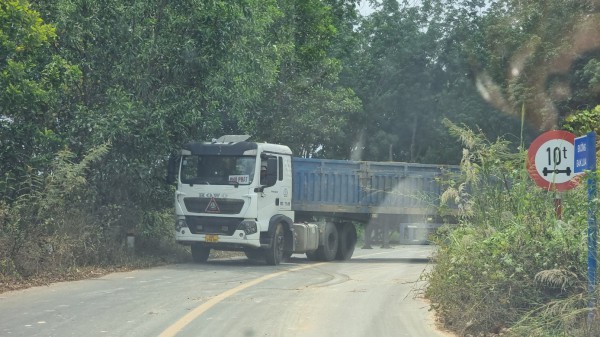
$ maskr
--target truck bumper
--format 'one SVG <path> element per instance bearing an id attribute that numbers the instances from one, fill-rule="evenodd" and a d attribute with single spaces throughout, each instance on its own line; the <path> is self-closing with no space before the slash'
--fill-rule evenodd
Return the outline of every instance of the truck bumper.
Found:
<path id="1" fill-rule="evenodd" d="M 259 233 L 256 233 L 248 235 L 242 230 L 236 230 L 231 236 L 220 234 L 192 234 L 189 229 L 185 228 L 175 232 L 175 239 L 178 243 L 187 245 L 197 243 L 201 243 L 206 246 L 216 249 L 229 250 L 241 250 L 245 248 L 258 248 L 261 246 Z"/>

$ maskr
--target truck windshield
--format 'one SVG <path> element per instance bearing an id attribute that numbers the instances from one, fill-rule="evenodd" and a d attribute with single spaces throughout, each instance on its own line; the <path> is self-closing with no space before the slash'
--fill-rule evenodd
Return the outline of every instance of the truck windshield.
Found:
<path id="1" fill-rule="evenodd" d="M 182 157 L 181 174 L 181 182 L 185 184 L 200 184 L 223 185 L 235 184 L 246 185 L 251 183 L 254 177 L 255 163 L 255 157 L 251 156 L 213 156 L 191 155 Z"/>

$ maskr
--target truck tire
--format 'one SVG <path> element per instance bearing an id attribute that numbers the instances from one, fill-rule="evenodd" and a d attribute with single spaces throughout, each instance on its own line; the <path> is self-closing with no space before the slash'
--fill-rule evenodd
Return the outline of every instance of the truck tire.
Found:
<path id="1" fill-rule="evenodd" d="M 195 263 L 205 263 L 207 260 L 209 256 L 210 252 L 210 248 L 205 247 L 199 244 L 192 244 L 191 246 L 192 258 Z"/>
<path id="2" fill-rule="evenodd" d="M 350 223 L 342 223 L 337 226 L 339 234 L 339 242 L 338 249 L 336 255 L 336 260 L 347 260 L 351 258 L 353 254 L 356 245 L 357 239 L 357 233 L 354 224 Z"/>
<path id="3" fill-rule="evenodd" d="M 322 243 L 316 251 L 318 259 L 324 261 L 331 261 L 335 259 L 337 253 L 339 242 L 339 236 L 337 228 L 333 223 L 328 222 L 325 226 L 324 231 L 323 239 L 324 239 Z"/>
<path id="4" fill-rule="evenodd" d="M 285 243 L 284 230 L 281 222 L 275 226 L 271 240 L 271 244 L 269 248 L 265 252 L 265 260 L 268 265 L 276 265 L 280 264 L 283 259 L 284 253 Z"/>

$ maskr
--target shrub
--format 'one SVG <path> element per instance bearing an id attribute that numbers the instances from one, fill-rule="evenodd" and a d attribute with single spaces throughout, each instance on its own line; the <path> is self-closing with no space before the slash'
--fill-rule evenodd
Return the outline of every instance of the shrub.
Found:
<path id="1" fill-rule="evenodd" d="M 439 246 L 435 259 L 436 265 L 428 276 L 429 286 L 426 293 L 446 326 L 462 335 L 472 335 L 498 333 L 506 328 L 508 336 L 571 336 L 575 333 L 589 333 L 583 328 L 586 317 L 587 233 L 585 188 L 581 187 L 563 194 L 562 199 L 564 210 L 562 220 L 557 220 L 554 205 L 555 193 L 542 190 L 533 185 L 524 168 L 525 152 L 521 149 L 511 154 L 504 140 L 489 143 L 483 136 L 468 129 L 449 124 L 452 132 L 460 136 L 466 147 L 461 165 L 461 174 L 447 183 L 449 187 L 441 199 L 459 204 L 460 225 L 440 231 L 436 240 Z"/>

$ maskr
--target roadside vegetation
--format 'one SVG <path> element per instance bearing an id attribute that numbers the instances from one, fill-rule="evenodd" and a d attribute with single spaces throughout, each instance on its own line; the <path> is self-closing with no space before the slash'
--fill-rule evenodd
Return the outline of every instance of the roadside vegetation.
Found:
<path id="1" fill-rule="evenodd" d="M 449 187 L 441 198 L 459 206 L 459 224 L 442 230 L 436 239 L 439 249 L 435 257 L 435 266 L 428 276 L 429 286 L 426 292 L 443 325 L 462 336 L 493 336 L 501 333 L 505 336 L 598 336 L 600 332 L 600 319 L 588 321 L 587 242 L 587 193 L 585 181 L 573 190 L 558 194 L 536 187 L 525 168 L 527 154 L 522 145 L 515 150 L 506 140 L 489 141 L 483 134 L 448 122 L 451 132 L 460 138 L 465 147 L 461 164 L 461 175 L 448 182 Z M 598 123 L 583 125 L 573 119 L 571 123 L 576 126 L 580 135 L 598 128 Z M 554 202 L 556 197 L 562 198 L 563 216 L 558 220 Z M 599 315 L 595 306 L 592 313 Z M 596 120 L 600 115 L 591 117 Z"/>
<path id="2" fill-rule="evenodd" d="M 110 271 L 138 268 L 165 263 L 187 261 L 189 255 L 171 239 L 169 223 L 172 216 L 167 212 L 146 215 L 144 226 L 134 226 L 130 217 L 115 216 L 120 213 L 116 206 L 104 206 L 99 203 L 97 193 L 88 182 L 90 165 L 102 159 L 109 150 L 108 144 L 93 149 L 78 163 L 72 161 L 74 154 L 65 150 L 58 152 L 50 168 L 51 174 L 29 174 L 24 180 L 7 185 L 17 190 L 19 196 L 9 204 L 5 202 L 0 203 L 0 221 L 2 225 L 0 239 L 0 292 L 29 286 L 102 275 Z M 127 247 L 126 236 L 135 233 L 138 243 L 133 247 Z"/>

